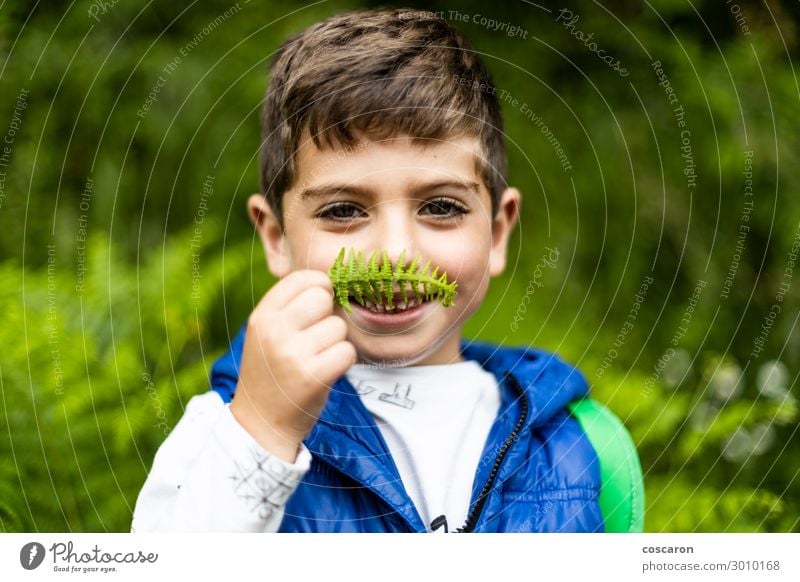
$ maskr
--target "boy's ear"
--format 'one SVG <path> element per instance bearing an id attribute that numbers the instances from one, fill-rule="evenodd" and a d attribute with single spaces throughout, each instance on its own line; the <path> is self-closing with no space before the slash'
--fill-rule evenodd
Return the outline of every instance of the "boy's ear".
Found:
<path id="1" fill-rule="evenodd" d="M 288 244 L 285 238 L 284 233 L 268 202 L 263 194 L 253 194 L 248 198 L 247 205 L 249 216 L 260 236 L 265 253 L 268 268 L 272 275 L 278 278 L 288 275 L 291 270 L 291 259 Z"/>
<path id="2" fill-rule="evenodd" d="M 492 240 L 489 264 L 489 273 L 491 277 L 495 277 L 503 273 L 506 263 L 508 241 L 513 227 L 519 215 L 521 200 L 520 192 L 515 188 L 508 188 L 502 193 L 498 206 L 498 210 L 492 221 Z"/>

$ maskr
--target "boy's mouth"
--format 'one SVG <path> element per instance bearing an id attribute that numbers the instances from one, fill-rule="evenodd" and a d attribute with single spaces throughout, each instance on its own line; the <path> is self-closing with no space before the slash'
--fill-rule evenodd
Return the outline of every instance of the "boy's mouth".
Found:
<path id="1" fill-rule="evenodd" d="M 418 303 L 412 293 L 408 293 L 407 301 L 404 302 L 401 293 L 395 293 L 391 308 L 386 304 L 377 303 L 364 299 L 364 307 L 360 306 L 352 294 L 349 298 L 351 304 L 370 311 L 373 313 L 387 313 L 389 314 L 407 312 L 423 305 L 428 302 L 424 298 Z"/>
<path id="2" fill-rule="evenodd" d="M 433 302 L 424 300 L 418 303 L 412 294 L 404 304 L 400 295 L 393 298 L 393 305 L 390 309 L 386 304 L 377 304 L 365 299 L 363 306 L 351 298 L 353 313 L 360 322 L 374 328 L 399 330 L 416 324 L 424 318 L 429 310 L 429 305 Z"/>

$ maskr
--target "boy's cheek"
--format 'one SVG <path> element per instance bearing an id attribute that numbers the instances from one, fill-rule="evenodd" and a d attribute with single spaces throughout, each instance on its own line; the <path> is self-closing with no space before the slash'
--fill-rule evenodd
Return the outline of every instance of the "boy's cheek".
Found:
<path id="1" fill-rule="evenodd" d="M 325 245 L 315 245 L 312 247 L 304 247 L 300 249 L 293 249 L 292 254 L 292 271 L 301 270 L 317 270 L 327 273 L 335 261 L 338 251 L 342 245 L 336 246 L 330 243 L 325 243 Z M 317 251 L 318 248 L 325 250 Z"/>

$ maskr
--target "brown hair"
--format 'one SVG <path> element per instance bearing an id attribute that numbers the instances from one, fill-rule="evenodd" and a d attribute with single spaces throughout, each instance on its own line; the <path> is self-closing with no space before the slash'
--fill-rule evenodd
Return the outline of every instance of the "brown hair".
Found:
<path id="1" fill-rule="evenodd" d="M 499 197 L 506 185 L 506 158 L 500 109 L 489 73 L 480 59 L 454 27 L 435 13 L 406 9 L 377 9 L 345 12 L 317 23 L 289 38 L 279 47 L 271 67 L 269 85 L 262 110 L 261 189 L 283 228 L 282 198 L 296 177 L 295 156 L 300 134 L 307 127 L 317 148 L 339 144 L 350 148 L 358 142 L 354 130 L 377 140 L 405 134 L 417 141 L 467 135 L 479 138 L 482 153 L 475 165 L 492 198 L 492 217 L 497 212 Z"/>

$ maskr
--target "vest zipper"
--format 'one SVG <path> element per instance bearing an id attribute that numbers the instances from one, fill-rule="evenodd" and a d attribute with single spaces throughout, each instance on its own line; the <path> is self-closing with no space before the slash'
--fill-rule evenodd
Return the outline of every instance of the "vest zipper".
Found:
<path id="1" fill-rule="evenodd" d="M 488 478 L 470 511 L 464 525 L 456 529 L 455 533 L 473 533 L 494 484 L 500 467 L 509 449 L 519 437 L 520 432 L 526 421 L 529 413 L 529 406 L 527 396 L 515 376 L 510 372 L 506 372 L 505 376 L 519 393 L 521 405 L 521 414 L 512 432 L 503 443 L 499 450 L 493 466 Z"/>

